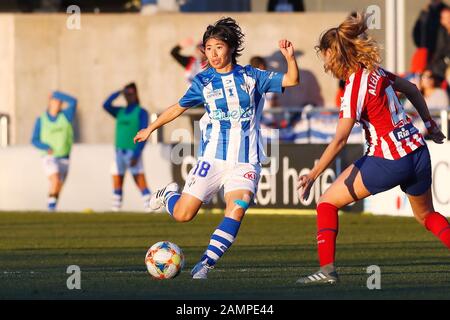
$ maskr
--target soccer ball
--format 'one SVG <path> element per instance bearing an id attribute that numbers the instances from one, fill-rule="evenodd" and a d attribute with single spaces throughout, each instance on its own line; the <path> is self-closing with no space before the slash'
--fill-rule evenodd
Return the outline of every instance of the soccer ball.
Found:
<path id="1" fill-rule="evenodd" d="M 184 256 L 182 250 L 175 244 L 168 241 L 160 241 L 151 246 L 147 253 L 145 257 L 145 262 L 147 269 L 151 276 L 157 279 L 168 279 L 176 277 L 181 271 L 184 265 Z"/>

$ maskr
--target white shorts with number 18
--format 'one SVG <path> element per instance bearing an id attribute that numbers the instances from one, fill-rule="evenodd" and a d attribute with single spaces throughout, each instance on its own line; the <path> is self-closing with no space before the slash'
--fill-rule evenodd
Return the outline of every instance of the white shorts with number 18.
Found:
<path id="1" fill-rule="evenodd" d="M 207 204 L 215 194 L 219 192 L 220 189 L 223 185 L 225 194 L 232 191 L 239 190 L 249 190 L 255 195 L 257 191 L 257 187 L 260 179 L 261 166 L 247 163 L 236 163 L 230 164 L 223 160 L 219 160 L 199 159 L 196 165 L 192 168 L 187 177 L 183 192 L 192 195 Z"/>

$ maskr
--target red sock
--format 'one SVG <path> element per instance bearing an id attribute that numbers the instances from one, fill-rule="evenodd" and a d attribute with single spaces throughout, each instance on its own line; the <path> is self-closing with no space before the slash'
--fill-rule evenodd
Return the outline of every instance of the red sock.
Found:
<path id="1" fill-rule="evenodd" d="M 429 214 L 425 219 L 425 225 L 426 229 L 430 231 L 435 235 L 450 249 L 450 225 L 446 218 L 439 213 L 434 212 Z"/>
<path id="2" fill-rule="evenodd" d="M 335 259 L 336 238 L 338 233 L 338 208 L 331 204 L 327 203 L 320 203 L 317 207 L 317 226 L 318 230 L 317 235 L 319 259 L 321 267 L 328 264 L 334 263 Z"/>

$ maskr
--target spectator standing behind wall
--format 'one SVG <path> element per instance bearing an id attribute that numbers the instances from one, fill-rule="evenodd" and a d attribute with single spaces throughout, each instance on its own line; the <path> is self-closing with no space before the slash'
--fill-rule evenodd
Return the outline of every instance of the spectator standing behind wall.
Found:
<path id="1" fill-rule="evenodd" d="M 76 111 L 77 100 L 73 97 L 58 91 L 56 91 L 50 96 L 47 110 L 36 120 L 33 132 L 32 140 L 32 144 L 41 151 L 44 169 L 50 183 L 49 188 L 47 205 L 48 211 L 55 211 L 57 206 L 58 199 L 68 173 L 69 165 L 69 158 L 74 138 L 73 127 L 73 122 Z M 67 103 L 67 107 L 63 109 L 63 103 Z"/>
<path id="2" fill-rule="evenodd" d="M 269 0 L 268 5 L 268 12 L 301 12 L 305 11 L 305 9 L 303 0 Z"/>
<path id="3" fill-rule="evenodd" d="M 435 51 L 438 31 L 440 27 L 440 17 L 441 11 L 447 6 L 440 0 L 431 0 L 427 6 L 421 11 L 413 29 L 413 37 L 415 45 L 418 49 L 413 58 L 411 69 L 412 72 L 419 73 L 423 72 L 425 68 L 431 61 Z"/>
<path id="4" fill-rule="evenodd" d="M 436 50 L 431 61 L 430 66 L 431 71 L 436 75 L 444 79 L 446 75 L 446 71 L 450 64 L 450 8 L 446 8 L 442 10 L 441 15 L 440 21 L 442 26 L 439 30 L 437 40 L 436 46 Z"/>
<path id="5" fill-rule="evenodd" d="M 143 15 L 147 15 L 156 14 L 158 11 L 158 5 L 157 0 L 141 0 L 141 6 L 140 13 Z"/>
<path id="6" fill-rule="evenodd" d="M 421 75 L 417 86 L 420 90 L 425 100 L 427 105 L 431 111 L 436 110 L 446 110 L 449 106 L 449 99 L 447 94 L 445 90 L 440 87 L 443 79 L 438 76 L 433 74 L 431 70 L 427 70 Z M 423 123 L 421 120 L 420 115 L 416 112 L 414 107 L 410 101 L 407 99 L 403 106 L 408 110 L 412 110 L 409 115 L 415 125 L 423 135 L 427 138 L 427 130 Z M 441 121 L 439 114 L 432 114 L 433 118 L 440 127 Z M 411 82 L 416 83 L 414 78 Z"/>
<path id="7" fill-rule="evenodd" d="M 263 94 L 263 97 L 260 101 L 258 108 L 264 109 L 261 120 L 262 137 L 270 141 L 274 138 L 272 129 L 278 130 L 279 140 L 283 142 L 292 142 L 294 139 L 293 125 L 296 124 L 291 121 L 291 113 L 287 112 L 266 112 L 275 108 L 280 109 L 279 100 L 279 96 L 277 93 L 270 92 Z M 265 71 L 267 70 L 267 65 L 265 59 L 259 56 L 253 56 L 250 60 L 250 65 L 255 68 Z"/>
<path id="8" fill-rule="evenodd" d="M 446 110 L 449 106 L 449 100 L 446 92 L 441 87 L 442 81 L 443 83 L 443 78 L 435 74 L 430 70 L 426 70 L 421 77 L 421 85 L 422 93 L 428 106 L 430 110 L 436 109 L 441 110 Z"/>
<path id="9" fill-rule="evenodd" d="M 444 79 L 435 74 L 433 74 L 431 70 L 427 70 L 421 75 L 420 80 L 419 87 L 424 98 L 430 110 L 446 110 L 449 105 L 449 100 L 447 94 L 445 90 L 440 87 Z M 410 101 L 405 102 L 405 108 L 414 108 Z"/>
<path id="10" fill-rule="evenodd" d="M 338 87 L 335 98 L 335 106 L 339 108 L 340 108 L 342 99 L 344 95 L 345 91 L 345 89 L 346 81 L 342 80 L 338 80 Z"/>
<path id="11" fill-rule="evenodd" d="M 207 63 L 206 58 L 203 51 L 201 43 L 198 43 L 195 48 L 195 51 L 193 55 L 186 56 L 181 54 L 181 51 L 185 49 L 194 45 L 194 40 L 191 38 L 184 39 L 177 45 L 171 50 L 171 55 L 181 66 L 185 68 L 185 78 L 189 85 L 191 85 L 193 78 L 206 67 Z"/>

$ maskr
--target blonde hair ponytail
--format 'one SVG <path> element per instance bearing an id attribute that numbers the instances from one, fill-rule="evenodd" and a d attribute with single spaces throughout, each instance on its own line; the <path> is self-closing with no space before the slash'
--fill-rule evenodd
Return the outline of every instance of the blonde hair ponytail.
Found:
<path id="1" fill-rule="evenodd" d="M 331 28 L 321 35 L 318 46 L 316 46 L 316 50 L 323 53 L 330 49 L 331 55 L 329 60 L 325 67 L 325 71 L 330 71 L 336 78 L 345 80 L 353 73 L 363 67 L 371 71 L 379 67 L 381 61 L 380 50 L 379 46 L 375 40 L 366 33 L 368 29 L 367 24 L 368 15 L 357 13 L 356 17 L 350 16 L 336 28 Z"/>

